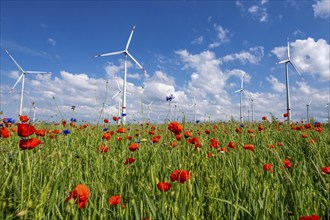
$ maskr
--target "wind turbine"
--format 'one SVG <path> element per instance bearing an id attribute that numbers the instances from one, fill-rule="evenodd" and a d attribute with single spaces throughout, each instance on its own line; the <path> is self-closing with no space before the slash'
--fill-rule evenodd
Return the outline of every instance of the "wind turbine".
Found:
<path id="1" fill-rule="evenodd" d="M 301 75 L 298 71 L 294 64 L 292 62 L 290 58 L 290 49 L 289 42 L 288 40 L 287 47 L 287 59 L 283 60 L 284 61 L 277 62 L 277 64 L 281 64 L 285 63 L 285 67 L 286 81 L 286 90 L 287 108 L 287 115 L 288 113 L 287 123 L 290 123 L 291 121 L 291 110 L 290 99 L 289 84 L 288 67 L 289 64 L 291 64 L 291 65 L 296 72 L 301 76 Z"/>
<path id="2" fill-rule="evenodd" d="M 150 113 L 152 112 L 151 107 L 151 106 L 153 102 L 152 100 L 147 106 L 148 114 L 148 120 L 150 123 Z"/>
<path id="3" fill-rule="evenodd" d="M 195 95 L 193 101 L 194 99 L 194 101 L 192 105 L 189 107 L 194 107 L 194 122 L 195 124 L 197 120 L 196 117 L 196 102 Z"/>
<path id="4" fill-rule="evenodd" d="M 128 48 L 130 44 L 131 38 L 132 40 L 133 33 L 135 29 L 135 25 L 134 25 L 128 40 L 126 46 L 124 50 L 120 51 L 113 52 L 104 54 L 100 54 L 93 57 L 111 56 L 113 55 L 124 54 L 124 79 L 123 88 L 122 107 L 122 116 L 121 118 L 122 124 L 126 124 L 126 87 L 127 69 L 127 57 L 130 57 L 143 71 L 146 78 L 148 75 L 144 68 L 140 65 L 134 57 L 128 52 Z"/>
<path id="5" fill-rule="evenodd" d="M 251 104 L 251 114 L 252 122 L 254 122 L 254 100 L 251 94 L 245 92 L 244 88 L 243 90 L 244 94 L 250 98 Z"/>
<path id="6" fill-rule="evenodd" d="M 116 81 L 117 86 L 118 90 L 116 94 L 115 92 L 115 96 L 114 94 L 112 98 L 113 99 L 121 93 L 122 91 L 120 88 L 117 78 L 115 79 Z"/>
<path id="7" fill-rule="evenodd" d="M 5 49 L 5 50 L 8 55 L 18 68 L 21 72 L 22 73 L 14 85 L 11 89 L 9 93 L 11 93 L 14 89 L 20 80 L 22 79 L 22 87 L 21 91 L 20 104 L 19 115 L 23 115 L 23 98 L 24 94 L 25 76 L 27 74 L 49 74 L 52 72 L 48 72 L 32 71 L 24 71 L 23 69 L 16 61 L 9 52 Z"/>
<path id="8" fill-rule="evenodd" d="M 241 124 L 243 122 L 242 107 L 242 93 L 244 92 L 243 83 L 244 74 L 241 78 L 241 88 L 233 93 L 241 92 L 240 93 L 240 120 Z"/>
<path id="9" fill-rule="evenodd" d="M 307 110 L 307 123 L 310 123 L 309 112 L 310 105 L 312 101 L 312 98 L 309 102 L 309 103 L 306 104 Z"/>

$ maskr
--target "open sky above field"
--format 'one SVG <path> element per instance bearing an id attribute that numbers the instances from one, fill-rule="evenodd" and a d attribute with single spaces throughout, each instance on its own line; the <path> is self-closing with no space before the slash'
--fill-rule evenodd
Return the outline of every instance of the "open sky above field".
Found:
<path id="1" fill-rule="evenodd" d="M 127 120 L 141 120 L 141 86 L 146 86 L 143 93 L 143 103 L 152 103 L 149 113 L 148 107 L 144 106 L 145 117 L 149 114 L 151 121 L 163 120 L 167 115 L 169 106 L 166 97 L 173 93 L 175 99 L 171 102 L 173 118 L 182 118 L 184 113 L 188 120 L 193 120 L 193 101 L 195 96 L 196 102 L 197 119 L 228 120 L 232 116 L 239 121 L 239 106 L 240 94 L 233 92 L 240 88 L 240 79 L 244 73 L 244 86 L 246 92 L 254 98 L 255 119 L 260 120 L 263 115 L 273 114 L 281 120 L 286 110 L 285 77 L 285 67 L 275 63 L 286 58 L 287 40 L 290 42 L 291 59 L 301 74 L 302 78 L 289 67 L 292 115 L 293 120 L 306 119 L 306 105 L 311 99 L 310 114 L 317 120 L 326 122 L 327 112 L 326 105 L 329 99 L 330 69 L 329 22 L 330 0 L 233 1 L 61 1 L 3 1 L 1 3 L 1 49 L 0 56 L 1 98 L 0 102 L 4 117 L 17 117 L 19 109 L 21 83 L 17 84 L 13 92 L 8 94 L 21 73 L 3 49 L 7 49 L 24 70 L 49 71 L 53 74 L 38 75 L 26 74 L 23 112 L 28 115 L 32 115 L 32 101 L 36 103 L 36 119 L 61 119 L 61 115 L 67 119 L 75 117 L 79 120 L 97 120 L 104 102 L 104 117 L 117 116 L 118 102 L 122 97 L 111 98 L 117 92 L 116 77 L 121 87 L 123 75 L 123 55 L 93 58 L 97 54 L 124 50 L 133 26 L 136 25 L 129 49 L 130 54 L 144 67 L 149 76 L 146 77 L 133 61 L 129 59 L 128 68 Z M 248 120 L 250 102 L 248 96 L 243 96 L 244 120 Z M 74 113 L 71 106 L 76 106 Z"/>

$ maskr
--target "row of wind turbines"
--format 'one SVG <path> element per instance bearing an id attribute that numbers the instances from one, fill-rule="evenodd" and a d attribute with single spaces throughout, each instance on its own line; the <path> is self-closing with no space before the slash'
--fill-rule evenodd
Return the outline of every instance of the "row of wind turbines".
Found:
<path id="1" fill-rule="evenodd" d="M 116 81 L 118 89 L 117 93 L 112 97 L 112 99 L 122 93 L 122 101 L 118 103 L 118 112 L 120 112 L 120 104 L 121 106 L 121 123 L 126 124 L 127 111 L 126 110 L 126 99 L 127 93 L 126 89 L 127 77 L 127 61 L 128 57 L 132 60 L 141 68 L 144 73 L 145 78 L 149 76 L 146 71 L 140 63 L 129 53 L 128 49 L 132 39 L 133 34 L 135 29 L 135 25 L 134 25 L 127 42 L 124 50 L 118 51 L 102 54 L 95 55 L 94 57 L 101 57 L 117 55 L 124 55 L 124 69 L 123 86 L 122 91 L 119 85 L 117 79 Z M 287 59 L 279 62 L 276 64 L 285 64 L 286 90 L 286 103 L 287 107 L 286 112 L 288 116 L 287 123 L 291 123 L 291 109 L 290 96 L 289 83 L 288 68 L 289 64 L 292 66 L 296 73 L 298 73 L 301 77 L 301 75 L 295 66 L 292 62 L 290 56 L 290 51 L 289 40 L 287 46 Z M 5 48 L 5 51 L 21 72 L 20 76 L 12 88 L 11 87 L 10 93 L 12 92 L 20 80 L 22 80 L 19 115 L 23 115 L 23 102 L 24 92 L 25 74 L 51 74 L 51 72 L 33 71 L 26 71 L 20 66 L 9 52 Z M 252 117 L 252 123 L 254 120 L 254 100 L 252 96 L 246 92 L 243 86 L 244 74 L 241 78 L 241 88 L 234 93 L 240 92 L 240 122 L 243 122 L 242 103 L 243 93 L 249 97 L 251 103 Z M 194 107 L 194 120 L 196 123 L 196 101 L 194 96 L 194 101 L 191 107 Z M 309 108 L 311 101 L 307 105 L 307 119 L 309 122 Z M 330 118 L 329 115 L 330 104 L 329 100 L 326 106 L 328 109 L 328 119 Z M 148 106 L 148 118 L 151 111 L 151 102 Z"/>

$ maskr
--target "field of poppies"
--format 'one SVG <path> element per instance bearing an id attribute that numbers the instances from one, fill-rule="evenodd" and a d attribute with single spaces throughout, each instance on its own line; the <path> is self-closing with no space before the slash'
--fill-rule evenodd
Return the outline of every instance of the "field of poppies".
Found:
<path id="1" fill-rule="evenodd" d="M 120 126 L 113 120 L 104 119 L 103 124 L 96 125 L 79 123 L 74 119 L 57 123 L 31 123 L 27 116 L 21 116 L 20 123 L 15 123 L 5 118 L 1 119 L 0 159 L 0 219 L 196 219 L 330 219 L 330 124 L 313 123 L 309 124 L 287 124 L 266 118 L 256 123 L 185 123 L 185 121 L 153 125 L 149 123 Z"/>

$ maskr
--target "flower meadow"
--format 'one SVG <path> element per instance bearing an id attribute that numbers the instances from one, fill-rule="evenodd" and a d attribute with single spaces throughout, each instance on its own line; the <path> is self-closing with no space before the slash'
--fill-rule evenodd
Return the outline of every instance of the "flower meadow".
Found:
<path id="1" fill-rule="evenodd" d="M 19 124 L 3 118 L 1 126 L 0 149 L 1 160 L 0 179 L 0 219 L 203 219 L 330 219 L 330 124 L 315 123 L 311 124 L 284 124 L 278 121 L 263 120 L 259 122 L 239 124 L 234 122 L 198 123 L 173 122 L 161 124 L 134 124 L 119 126 L 114 120 L 104 119 L 103 123 L 97 125 L 80 123 L 75 120 L 52 123 L 31 123 L 27 116 L 21 116 Z"/>

